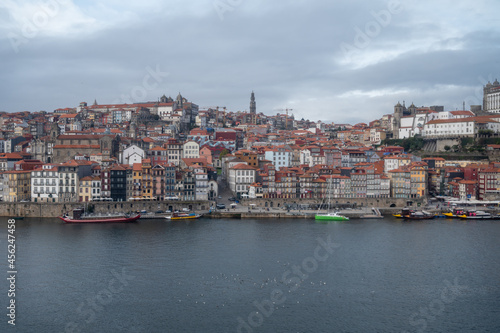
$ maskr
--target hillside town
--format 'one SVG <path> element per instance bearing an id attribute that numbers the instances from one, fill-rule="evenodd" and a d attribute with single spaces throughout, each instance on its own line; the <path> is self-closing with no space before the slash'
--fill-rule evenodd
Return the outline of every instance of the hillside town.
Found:
<path id="1" fill-rule="evenodd" d="M 339 200 L 374 198 L 388 198 L 423 200 L 431 196 L 449 196 L 462 200 L 498 200 L 500 191 L 500 144 L 488 144 L 477 150 L 485 157 L 481 159 L 453 158 L 449 151 L 474 147 L 481 138 L 495 139 L 500 132 L 500 85 L 497 80 L 484 87 L 484 103 L 465 110 L 446 111 L 443 106 L 408 106 L 398 102 L 388 114 L 367 123 L 349 124 L 328 123 L 295 118 L 290 108 L 272 116 L 257 112 L 256 95 L 251 92 L 249 110 L 234 112 L 218 106 L 201 107 L 179 94 L 175 99 L 164 95 L 155 102 L 128 104 L 103 104 L 82 102 L 76 107 L 60 108 L 52 112 L 0 112 L 0 199 L 5 202 L 29 202 L 44 203 L 147 200 L 152 201 L 217 201 L 222 187 L 229 188 L 234 199 L 301 199 L 322 200 L 326 195 Z M 389 143 L 415 137 L 423 142 L 423 148 L 405 152 L 404 146 Z M 447 152 L 446 159 L 438 155 Z M 422 152 L 428 152 L 430 156 L 423 156 Z"/>

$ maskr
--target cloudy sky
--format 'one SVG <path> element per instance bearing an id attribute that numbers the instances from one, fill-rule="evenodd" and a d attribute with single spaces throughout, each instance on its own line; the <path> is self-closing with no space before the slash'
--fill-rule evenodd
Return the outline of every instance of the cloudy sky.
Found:
<path id="1" fill-rule="evenodd" d="M 316 0 L 273 1 L 255 0 L 107 0 L 28 0 L 24 1 L 2 0 L 0 4 L 0 110 L 9 112 L 48 110 L 77 106 L 81 101 L 102 103 L 154 101 L 164 94 L 175 98 L 178 92 L 201 107 L 224 106 L 230 111 L 248 110 L 251 91 L 255 91 L 258 111 L 268 115 L 277 114 L 277 109 L 290 108 L 296 117 L 340 123 L 368 122 L 392 111 L 398 101 L 414 102 L 417 106 L 444 105 L 447 110 L 462 109 L 462 104 L 481 104 L 482 85 L 500 76 L 500 4 L 498 0 L 455 1 L 358 0 L 348 1 Z"/>

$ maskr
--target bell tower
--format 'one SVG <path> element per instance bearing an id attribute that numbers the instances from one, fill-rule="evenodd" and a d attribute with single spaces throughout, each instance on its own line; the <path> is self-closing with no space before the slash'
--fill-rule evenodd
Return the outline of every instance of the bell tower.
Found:
<path id="1" fill-rule="evenodd" d="M 254 115 L 255 113 L 256 115 L 256 106 L 255 95 L 253 91 L 252 91 L 251 95 L 250 108 L 250 113 Z"/>

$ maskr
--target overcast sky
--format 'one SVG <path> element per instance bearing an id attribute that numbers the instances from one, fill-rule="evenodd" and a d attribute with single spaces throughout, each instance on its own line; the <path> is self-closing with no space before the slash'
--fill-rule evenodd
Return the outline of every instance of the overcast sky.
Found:
<path id="1" fill-rule="evenodd" d="M 334 1 L 330 0 L 265 1 L 261 0 L 107 0 L 65 0 L 25 1 L 3 0 L 0 4 L 0 110 L 9 112 L 47 110 L 76 106 L 81 102 L 108 104 L 122 102 L 156 101 L 163 93 L 174 98 L 179 93 L 201 107 L 224 106 L 230 111 L 249 110 L 250 94 L 255 90 L 258 112 L 273 116 L 281 108 L 290 108 L 295 117 L 339 123 L 367 122 L 393 112 L 393 107 L 398 101 L 419 106 L 444 105 L 446 110 L 462 109 L 464 99 L 468 110 L 470 104 L 482 104 L 482 85 L 500 76 L 500 2 L 496 0 L 385 1 L 373 0 Z"/>

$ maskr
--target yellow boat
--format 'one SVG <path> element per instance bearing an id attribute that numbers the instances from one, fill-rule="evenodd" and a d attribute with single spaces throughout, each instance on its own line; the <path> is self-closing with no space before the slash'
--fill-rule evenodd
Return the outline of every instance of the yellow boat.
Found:
<path id="1" fill-rule="evenodd" d="M 441 213 L 445 216 L 449 218 L 460 218 L 464 215 L 465 211 L 463 208 L 455 208 L 450 211 L 445 213 Z"/>
<path id="2" fill-rule="evenodd" d="M 193 219 L 197 219 L 201 217 L 202 215 L 203 214 L 187 213 L 174 213 L 170 216 L 166 216 L 165 219 L 176 220 Z"/>
<path id="3" fill-rule="evenodd" d="M 398 218 L 402 218 L 402 215 L 400 214 L 393 214 L 394 217 Z"/>

